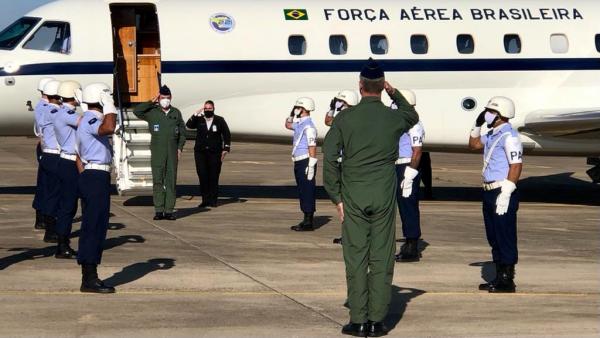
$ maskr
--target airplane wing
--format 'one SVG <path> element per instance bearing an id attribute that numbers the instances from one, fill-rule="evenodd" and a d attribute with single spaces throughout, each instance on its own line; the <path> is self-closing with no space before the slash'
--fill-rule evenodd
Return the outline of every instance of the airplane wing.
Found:
<path id="1" fill-rule="evenodd" d="M 520 128 L 521 132 L 529 134 L 547 137 L 556 137 L 574 139 L 600 139 L 600 108 L 595 108 L 587 109 L 582 109 L 540 110 L 529 113 L 526 117 L 524 126 Z"/>

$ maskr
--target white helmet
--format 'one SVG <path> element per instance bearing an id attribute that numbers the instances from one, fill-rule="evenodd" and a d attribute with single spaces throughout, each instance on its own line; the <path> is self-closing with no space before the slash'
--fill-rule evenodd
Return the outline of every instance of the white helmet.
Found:
<path id="1" fill-rule="evenodd" d="M 49 82 L 54 80 L 56 79 L 49 77 L 45 77 L 47 78 L 42 78 L 39 82 L 38 87 L 38 91 L 43 92 L 44 90 L 45 85 Z"/>
<path id="2" fill-rule="evenodd" d="M 345 90 L 341 91 L 337 94 L 336 99 L 344 102 L 348 105 L 350 106 L 354 106 L 358 104 L 358 96 L 355 91 L 351 90 Z"/>
<path id="3" fill-rule="evenodd" d="M 405 89 L 401 89 L 400 92 L 409 104 L 413 106 L 416 106 L 416 97 L 415 93 L 411 90 Z"/>
<path id="4" fill-rule="evenodd" d="M 485 108 L 496 111 L 503 117 L 510 119 L 515 118 L 515 106 L 513 101 L 509 98 L 502 96 L 497 96 L 492 98 L 491 98 Z"/>
<path id="5" fill-rule="evenodd" d="M 82 95 L 82 99 L 83 103 L 101 103 L 102 92 L 110 94 L 111 91 L 109 86 L 103 83 L 92 83 L 84 88 Z"/>
<path id="6" fill-rule="evenodd" d="M 56 80 L 50 80 L 44 85 L 43 94 L 50 96 L 57 96 L 58 94 L 58 90 L 60 86 L 61 82 Z"/>
<path id="7" fill-rule="evenodd" d="M 76 98 L 76 93 L 75 95 L 76 90 L 81 90 L 81 86 L 78 82 L 74 81 L 65 81 L 60 84 L 60 86 L 58 90 L 58 96 L 65 98 Z"/>
<path id="8" fill-rule="evenodd" d="M 313 99 L 311 98 L 305 97 L 301 97 L 296 100 L 295 107 L 301 107 L 308 111 L 314 111 L 315 109 L 315 103 Z"/>

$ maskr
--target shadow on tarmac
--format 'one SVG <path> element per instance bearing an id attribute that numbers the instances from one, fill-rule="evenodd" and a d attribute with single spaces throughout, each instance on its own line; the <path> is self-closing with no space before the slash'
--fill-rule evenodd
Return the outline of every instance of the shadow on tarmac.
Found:
<path id="1" fill-rule="evenodd" d="M 105 280 L 106 284 L 113 286 L 117 286 L 130 283 L 139 279 L 155 271 L 162 270 L 168 270 L 175 266 L 175 259 L 169 258 L 154 258 L 144 262 L 137 263 L 124 267 L 121 271 L 117 272 L 112 276 Z"/>
<path id="2" fill-rule="evenodd" d="M 390 331 L 394 329 L 401 320 L 403 316 L 407 309 L 408 304 L 413 299 L 417 297 L 426 293 L 426 291 L 418 289 L 410 288 L 402 288 L 392 284 L 392 297 L 389 312 L 385 320 L 384 321 L 386 325 L 390 330 Z"/>
<path id="3" fill-rule="evenodd" d="M 483 262 L 476 262 L 469 264 L 469 266 L 476 267 L 481 267 L 481 277 L 485 282 L 489 282 L 493 280 L 496 276 L 496 270 L 495 263 L 491 261 L 487 261 Z"/>

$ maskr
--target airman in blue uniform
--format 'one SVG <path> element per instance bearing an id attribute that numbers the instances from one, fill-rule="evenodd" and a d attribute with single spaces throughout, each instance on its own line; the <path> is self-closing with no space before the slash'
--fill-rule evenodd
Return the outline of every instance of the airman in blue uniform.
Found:
<path id="1" fill-rule="evenodd" d="M 76 107 L 78 104 L 75 98 L 77 93 L 81 94 L 81 85 L 74 81 L 63 81 L 59 88 L 58 93 L 62 101 L 62 106 L 56 114 L 54 125 L 55 134 L 61 150 L 58 166 L 58 177 L 61 188 L 57 211 L 57 216 L 56 231 L 58 238 L 58 243 L 57 250 L 55 254 L 55 258 L 71 259 L 76 257 L 77 253 L 70 246 L 70 238 L 72 227 L 73 218 L 77 210 L 78 192 L 78 177 L 79 175 L 76 163 L 77 157 L 76 131 L 82 116 L 76 113 Z"/>
<path id="2" fill-rule="evenodd" d="M 315 178 L 317 161 L 316 149 L 317 143 L 317 130 L 310 116 L 310 112 L 315 110 L 315 106 L 314 102 L 311 98 L 303 97 L 297 100 L 290 115 L 286 120 L 285 127 L 294 132 L 293 141 L 292 160 L 294 163 L 294 172 L 299 194 L 300 203 L 300 207 L 304 215 L 304 220 L 297 225 L 291 227 L 291 230 L 298 231 L 314 231 L 314 214 L 316 210 L 316 185 Z M 296 116 L 297 122 L 293 121 Z"/>
<path id="3" fill-rule="evenodd" d="M 418 242 L 421 237 L 419 198 L 420 173 L 418 170 L 420 164 L 425 133 L 423 125 L 420 121 L 400 137 L 399 144 L 399 155 L 396 164 L 396 172 L 398 180 L 397 201 L 402 224 L 402 231 L 406 242 L 401 246 L 400 251 L 396 256 L 396 262 L 414 262 L 420 260 L 420 254 L 418 250 Z M 402 92 L 408 103 L 414 107 L 416 104 L 416 96 L 412 91 L 404 90 Z M 396 109 L 396 105 L 394 102 L 391 108 Z"/>
<path id="4" fill-rule="evenodd" d="M 496 278 L 488 283 L 479 284 L 479 290 L 486 290 L 492 293 L 511 293 L 517 290 L 514 282 L 515 266 L 518 261 L 517 236 L 517 213 L 519 206 L 519 196 L 516 185 L 520 177 L 522 169 L 522 158 L 523 148 L 517 131 L 513 129 L 508 120 L 515 117 L 515 106 L 512 100 L 506 97 L 499 96 L 492 98 L 486 106 L 486 110 L 479 115 L 471 132 L 469 142 L 469 147 L 474 150 L 484 150 L 484 161 L 482 173 L 483 179 L 483 215 L 487 239 L 492 251 L 492 257 L 496 267 Z M 489 130 L 486 135 L 481 136 L 481 126 L 486 122 Z"/>
<path id="5" fill-rule="evenodd" d="M 56 228 L 57 207 L 60 194 L 60 187 L 58 175 L 58 166 L 60 151 L 60 147 L 56 138 L 54 127 L 54 122 L 61 103 L 58 91 L 61 82 L 53 80 L 44 85 L 44 92 L 48 98 L 49 102 L 41 111 L 40 118 L 37 125 L 40 129 L 42 136 L 42 157 L 40 163 L 44 175 L 43 193 L 44 199 L 42 203 L 42 212 L 44 216 L 45 230 L 44 241 L 48 243 L 54 243 L 57 241 Z"/>
<path id="6" fill-rule="evenodd" d="M 44 202 L 43 192 L 45 188 L 45 174 L 40 163 L 43 154 L 42 143 L 42 135 L 41 126 L 43 113 L 49 103 L 48 97 L 43 91 L 46 84 L 55 78 L 43 78 L 39 81 L 38 90 L 41 94 L 41 97 L 34 110 L 34 134 L 40 139 L 36 147 L 36 158 L 38 165 L 36 185 L 36 189 L 32 206 L 36 211 L 36 219 L 34 224 L 34 228 L 40 230 L 45 229 L 45 218 L 43 212 L 43 200 Z"/>
<path id="7" fill-rule="evenodd" d="M 83 166 L 78 185 L 82 200 L 82 213 L 81 234 L 79 238 L 79 247 L 77 259 L 82 268 L 82 277 L 81 292 L 104 293 L 115 293 L 114 287 L 105 285 L 103 281 L 98 278 L 97 267 L 101 262 L 104 241 L 106 237 L 109 223 L 112 150 L 109 139 L 116 129 L 116 109 L 108 85 L 97 83 L 86 86 L 83 92 L 82 100 L 88 107 L 81 120 L 77 131 L 78 149 L 80 162 Z"/>

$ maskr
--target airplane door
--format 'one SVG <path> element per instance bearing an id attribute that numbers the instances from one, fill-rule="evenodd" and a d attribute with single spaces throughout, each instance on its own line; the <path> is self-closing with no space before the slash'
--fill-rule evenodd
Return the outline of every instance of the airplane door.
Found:
<path id="1" fill-rule="evenodd" d="M 118 7 L 118 10 L 113 10 L 112 14 L 113 26 L 116 35 L 114 43 L 116 60 L 118 69 L 124 74 L 118 77 L 119 85 L 120 89 L 124 92 L 133 93 L 137 91 L 137 56 L 136 47 L 137 43 L 136 38 L 136 19 L 135 8 L 125 7 Z"/>
<path id="2" fill-rule="evenodd" d="M 122 103 L 126 105 L 147 101 L 154 97 L 159 90 L 161 66 L 160 41 L 158 18 L 155 5 L 150 4 L 112 4 L 110 8 L 114 35 L 114 59 L 116 66 L 115 87 L 118 91 Z"/>

